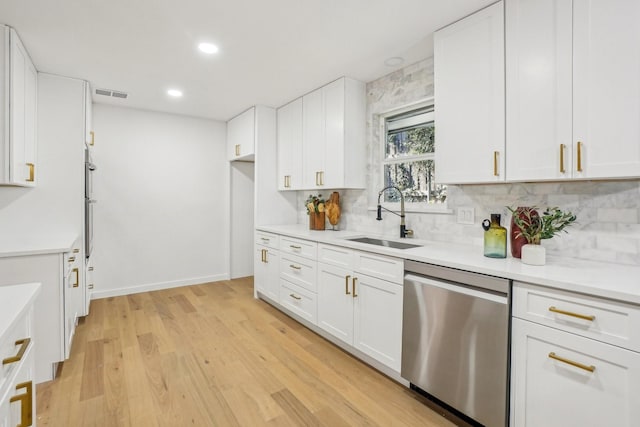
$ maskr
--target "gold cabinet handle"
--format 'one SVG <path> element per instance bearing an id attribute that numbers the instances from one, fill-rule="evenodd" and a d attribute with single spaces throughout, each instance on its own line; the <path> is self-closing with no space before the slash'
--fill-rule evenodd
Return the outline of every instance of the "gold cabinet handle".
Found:
<path id="1" fill-rule="evenodd" d="M 75 268 L 71 271 L 75 274 L 75 284 L 72 286 L 75 288 L 79 287 L 79 268 Z"/>
<path id="2" fill-rule="evenodd" d="M 349 275 L 345 276 L 345 293 L 346 295 L 350 295 L 351 294 L 349 290 L 349 280 L 351 277 L 352 276 Z"/>
<path id="3" fill-rule="evenodd" d="M 549 352 L 548 357 L 550 358 L 572 366 L 585 370 L 589 372 L 594 372 L 596 368 L 595 366 L 591 365 L 585 365 L 581 363 L 568 359 L 558 356 L 553 352 Z"/>
<path id="4" fill-rule="evenodd" d="M 356 284 L 358 279 L 355 276 L 352 280 L 352 289 L 353 295 L 352 293 L 353 298 L 356 298 L 358 296 L 356 292 Z"/>
<path id="5" fill-rule="evenodd" d="M 70 256 L 68 259 L 68 263 L 69 261 L 70 263 L 75 261 L 75 257 L 74 256 Z"/>
<path id="6" fill-rule="evenodd" d="M 240 144 L 236 144 L 235 147 L 235 155 L 238 156 L 240 155 Z"/>
<path id="7" fill-rule="evenodd" d="M 94 284 L 92 283 L 88 285 L 88 289 L 92 290 L 93 288 L 94 290 Z"/>
<path id="8" fill-rule="evenodd" d="M 301 300 L 302 298 L 292 293 L 291 295 L 290 293 L 290 297 L 291 297 L 297 300 Z"/>
<path id="9" fill-rule="evenodd" d="M 95 133 L 94 131 L 90 131 L 91 140 L 89 144 L 89 145 L 94 146 L 95 142 Z"/>
<path id="10" fill-rule="evenodd" d="M 291 184 L 290 183 L 290 175 L 286 175 L 285 177 L 284 175 L 284 187 L 286 188 L 290 188 Z"/>
<path id="11" fill-rule="evenodd" d="M 322 171 L 319 172 L 320 176 L 320 185 L 323 186 L 324 184 L 324 172 Z"/>
<path id="12" fill-rule="evenodd" d="M 21 345 L 16 355 L 14 356 L 3 359 L 2 363 L 4 367 L 4 365 L 13 363 L 17 362 L 21 360 L 28 347 L 30 343 L 30 338 L 25 338 L 14 342 L 16 346 Z"/>
<path id="13" fill-rule="evenodd" d="M 94 267 L 90 267 L 89 266 L 88 271 L 94 271 Z"/>
<path id="14" fill-rule="evenodd" d="M 559 309 L 553 306 L 552 306 L 548 308 L 548 311 L 556 313 L 574 317 L 590 321 L 594 321 L 596 317 L 595 315 L 585 315 L 567 311 Z"/>
<path id="15" fill-rule="evenodd" d="M 34 182 L 35 170 L 35 164 L 33 163 L 26 163 L 26 164 L 29 168 L 29 178 L 25 180 L 28 182 Z"/>
<path id="16" fill-rule="evenodd" d="M 263 262 L 264 264 L 265 260 L 265 249 L 261 249 L 261 262 Z"/>
<path id="17" fill-rule="evenodd" d="M 560 152 L 559 150 L 560 156 L 560 173 L 565 173 L 564 158 L 565 144 L 560 144 Z"/>
<path id="18" fill-rule="evenodd" d="M 303 248 L 300 246 L 294 245 L 290 245 L 289 244 L 290 248 L 297 250 L 299 250 Z"/>
<path id="19" fill-rule="evenodd" d="M 296 266 L 292 264 L 290 264 L 290 268 L 297 270 L 301 270 L 301 267 L 300 266 Z"/>
<path id="20" fill-rule="evenodd" d="M 498 161 L 499 151 L 494 151 L 494 157 L 493 155 L 494 165 L 493 172 L 494 176 L 499 176 L 498 167 Z"/>
<path id="21" fill-rule="evenodd" d="M 17 395 L 10 398 L 10 403 L 13 403 L 19 401 L 21 402 L 21 417 L 20 424 L 17 425 L 17 427 L 25 427 L 32 426 L 32 410 L 33 398 L 32 391 L 33 393 L 32 381 L 16 384 L 16 391 L 21 389 L 26 388 L 26 392 L 20 395 Z"/>
<path id="22" fill-rule="evenodd" d="M 73 253 L 79 253 L 80 251 L 80 250 L 76 248 L 77 249 L 73 249 Z"/>
<path id="23" fill-rule="evenodd" d="M 582 172 L 582 143 L 583 142 L 579 141 L 577 143 L 577 170 L 578 172 Z"/>
<path id="24" fill-rule="evenodd" d="M 270 240 L 271 239 L 267 238 L 261 237 L 261 240 L 268 243 Z"/>
<path id="25" fill-rule="evenodd" d="M 319 184 L 319 172 L 316 171 L 315 176 L 316 186 L 320 185 Z"/>

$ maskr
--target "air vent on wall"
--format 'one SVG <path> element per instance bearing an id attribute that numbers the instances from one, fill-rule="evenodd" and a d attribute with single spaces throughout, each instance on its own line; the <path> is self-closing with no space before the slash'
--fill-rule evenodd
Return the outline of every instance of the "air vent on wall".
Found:
<path id="1" fill-rule="evenodd" d="M 125 99 L 128 97 L 128 94 L 123 92 L 113 90 L 103 89 L 96 89 L 95 91 L 96 95 L 99 95 Z"/>

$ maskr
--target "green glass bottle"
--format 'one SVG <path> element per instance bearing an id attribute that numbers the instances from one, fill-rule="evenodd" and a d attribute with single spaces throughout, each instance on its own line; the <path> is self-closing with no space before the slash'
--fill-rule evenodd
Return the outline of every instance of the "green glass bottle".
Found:
<path id="1" fill-rule="evenodd" d="M 491 214 L 491 220 L 486 219 L 481 223 L 485 231 L 484 236 L 484 256 L 492 258 L 506 258 L 507 236 L 507 229 L 500 225 L 501 214 Z"/>

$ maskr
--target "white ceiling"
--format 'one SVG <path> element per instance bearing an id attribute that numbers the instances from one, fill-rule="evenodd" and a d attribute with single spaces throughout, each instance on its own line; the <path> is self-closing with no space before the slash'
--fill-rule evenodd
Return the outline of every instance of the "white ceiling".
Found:
<path id="1" fill-rule="evenodd" d="M 92 87 L 119 90 L 129 93 L 129 99 L 121 100 L 92 95 L 95 102 L 223 120 L 227 120 L 252 105 L 261 104 L 276 107 L 343 75 L 368 82 L 399 68 L 383 65 L 387 58 L 398 56 L 405 58 L 403 66 L 432 55 L 432 34 L 435 30 L 496 0 L 142 0 L 1 0 L 0 5 L 0 22 L 10 25 L 18 31 L 38 70 L 90 80 Z M 220 53 L 208 57 L 198 52 L 196 45 L 203 40 L 220 46 Z M 183 89 L 184 97 L 171 100 L 165 93 L 171 87 Z"/>

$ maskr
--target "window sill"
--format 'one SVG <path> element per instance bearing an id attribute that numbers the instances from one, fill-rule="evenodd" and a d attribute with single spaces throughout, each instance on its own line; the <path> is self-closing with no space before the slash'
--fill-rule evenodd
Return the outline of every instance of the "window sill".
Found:
<path id="1" fill-rule="evenodd" d="M 407 203 L 405 206 L 405 213 L 417 213 L 440 214 L 453 214 L 454 210 L 446 207 L 446 205 L 436 204 L 426 205 L 416 205 Z M 382 207 L 398 213 L 400 212 L 400 207 L 399 203 L 382 203 Z M 377 211 L 377 206 L 371 206 L 366 209 L 369 211 Z"/>

